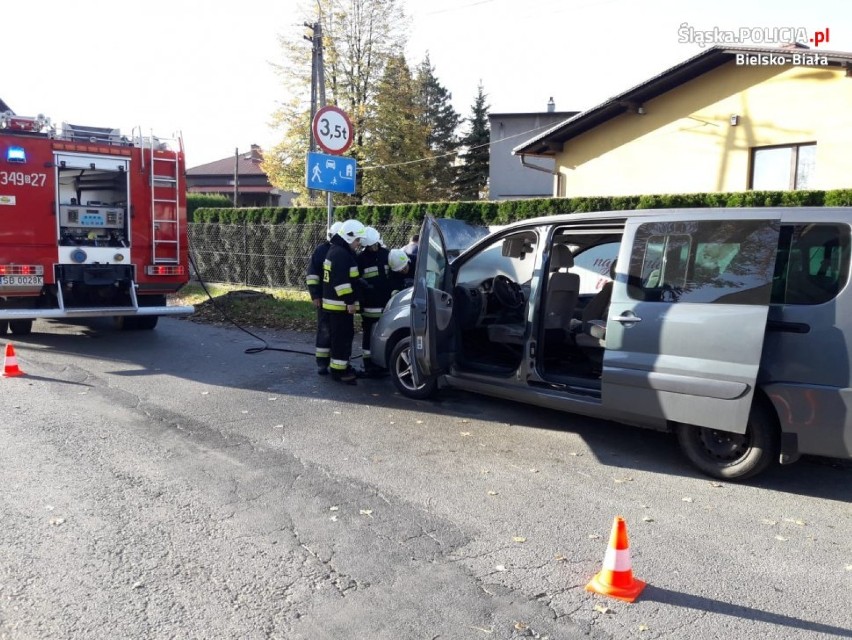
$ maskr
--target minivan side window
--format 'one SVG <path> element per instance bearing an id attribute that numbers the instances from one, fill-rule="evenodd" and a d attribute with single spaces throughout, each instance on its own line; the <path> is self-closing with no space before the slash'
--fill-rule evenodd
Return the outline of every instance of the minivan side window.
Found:
<path id="1" fill-rule="evenodd" d="M 773 268 L 779 223 L 775 221 L 722 220 L 717 221 L 665 222 L 646 223 L 638 226 L 632 249 L 628 275 L 628 294 L 632 299 L 656 302 L 677 302 L 743 304 L 767 304 L 773 281 Z"/>
<path id="2" fill-rule="evenodd" d="M 841 224 L 782 225 L 777 254 L 771 301 L 772 304 L 812 305 L 826 302 L 834 298 L 847 283 L 850 263 L 850 227 Z"/>

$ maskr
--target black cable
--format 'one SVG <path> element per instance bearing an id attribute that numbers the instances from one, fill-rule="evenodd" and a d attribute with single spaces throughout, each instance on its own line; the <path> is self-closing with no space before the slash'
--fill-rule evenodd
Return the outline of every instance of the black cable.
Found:
<path id="1" fill-rule="evenodd" d="M 193 268 L 196 276 L 200 285 L 210 300 L 214 308 L 227 320 L 237 328 L 263 343 L 263 347 L 253 347 L 245 349 L 244 353 L 249 354 L 256 354 L 267 350 L 315 356 L 315 352 L 306 352 L 301 350 L 271 347 L 266 340 L 246 329 L 233 319 L 228 314 L 220 305 L 218 305 L 201 277 L 200 272 L 193 258 L 192 251 L 188 250 L 189 261 Z"/>

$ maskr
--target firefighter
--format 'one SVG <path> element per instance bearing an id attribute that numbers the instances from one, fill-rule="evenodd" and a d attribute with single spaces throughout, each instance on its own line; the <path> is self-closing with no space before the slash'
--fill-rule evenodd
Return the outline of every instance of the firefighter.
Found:
<path id="1" fill-rule="evenodd" d="M 360 274 L 356 257 L 356 253 L 365 234 L 365 226 L 357 220 L 351 219 L 344 221 L 330 241 L 330 247 L 323 264 L 323 290 L 322 307 L 328 314 L 330 334 L 330 359 L 329 370 L 333 380 L 352 385 L 357 384 L 357 374 L 350 364 L 354 331 L 354 315 L 358 310 L 358 294 Z"/>
<path id="2" fill-rule="evenodd" d="M 390 283 L 388 273 L 388 251 L 381 243 L 380 233 L 372 227 L 366 227 L 365 236 L 361 243 L 362 250 L 358 257 L 358 264 L 364 284 L 361 299 L 362 332 L 362 354 L 364 374 L 370 377 L 381 377 L 387 371 L 372 362 L 370 348 L 372 330 L 378 320 L 381 316 L 385 305 L 390 297 Z"/>
<path id="3" fill-rule="evenodd" d="M 402 249 L 393 249 L 389 251 L 388 260 L 388 264 L 390 269 L 389 280 L 391 295 L 408 287 L 412 286 L 414 277 L 413 262 L 409 255 Z"/>
<path id="4" fill-rule="evenodd" d="M 327 375 L 330 359 L 330 338 L 328 316 L 322 305 L 322 284 L 321 279 L 323 271 L 323 264 L 331 244 L 331 238 L 336 234 L 342 223 L 338 221 L 333 223 L 327 232 L 327 239 L 321 243 L 315 248 L 308 264 L 306 279 L 307 286 L 312 303 L 316 307 L 317 321 L 317 326 L 315 342 L 315 353 L 318 375 Z"/>

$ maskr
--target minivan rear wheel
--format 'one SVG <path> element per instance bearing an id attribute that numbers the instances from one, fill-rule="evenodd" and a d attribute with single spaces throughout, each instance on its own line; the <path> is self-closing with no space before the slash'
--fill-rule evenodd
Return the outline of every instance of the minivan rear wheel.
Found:
<path id="1" fill-rule="evenodd" d="M 739 434 L 693 425 L 679 424 L 676 429 L 677 438 L 681 449 L 690 462 L 702 472 L 713 477 L 730 480 L 742 480 L 761 473 L 778 460 L 780 449 L 780 438 L 778 425 L 773 415 L 759 399 L 755 397 L 745 434 Z"/>
<path id="2" fill-rule="evenodd" d="M 390 367 L 391 378 L 394 384 L 401 394 L 407 397 L 415 399 L 425 399 L 433 396 L 437 388 L 437 381 L 434 377 L 429 378 L 420 385 L 416 385 L 412 373 L 411 338 L 407 336 L 398 341 L 394 346 L 391 352 Z"/>

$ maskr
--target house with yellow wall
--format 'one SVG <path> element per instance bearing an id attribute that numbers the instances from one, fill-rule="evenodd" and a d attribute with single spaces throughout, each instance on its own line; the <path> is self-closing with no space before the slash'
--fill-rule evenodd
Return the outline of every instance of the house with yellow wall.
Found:
<path id="1" fill-rule="evenodd" d="M 852 53 L 823 51 L 795 46 L 780 48 L 715 46 L 597 106 L 560 123 L 512 150 L 519 157 L 552 157 L 555 161 L 554 196 L 562 197 L 806 189 L 852 188 Z"/>

